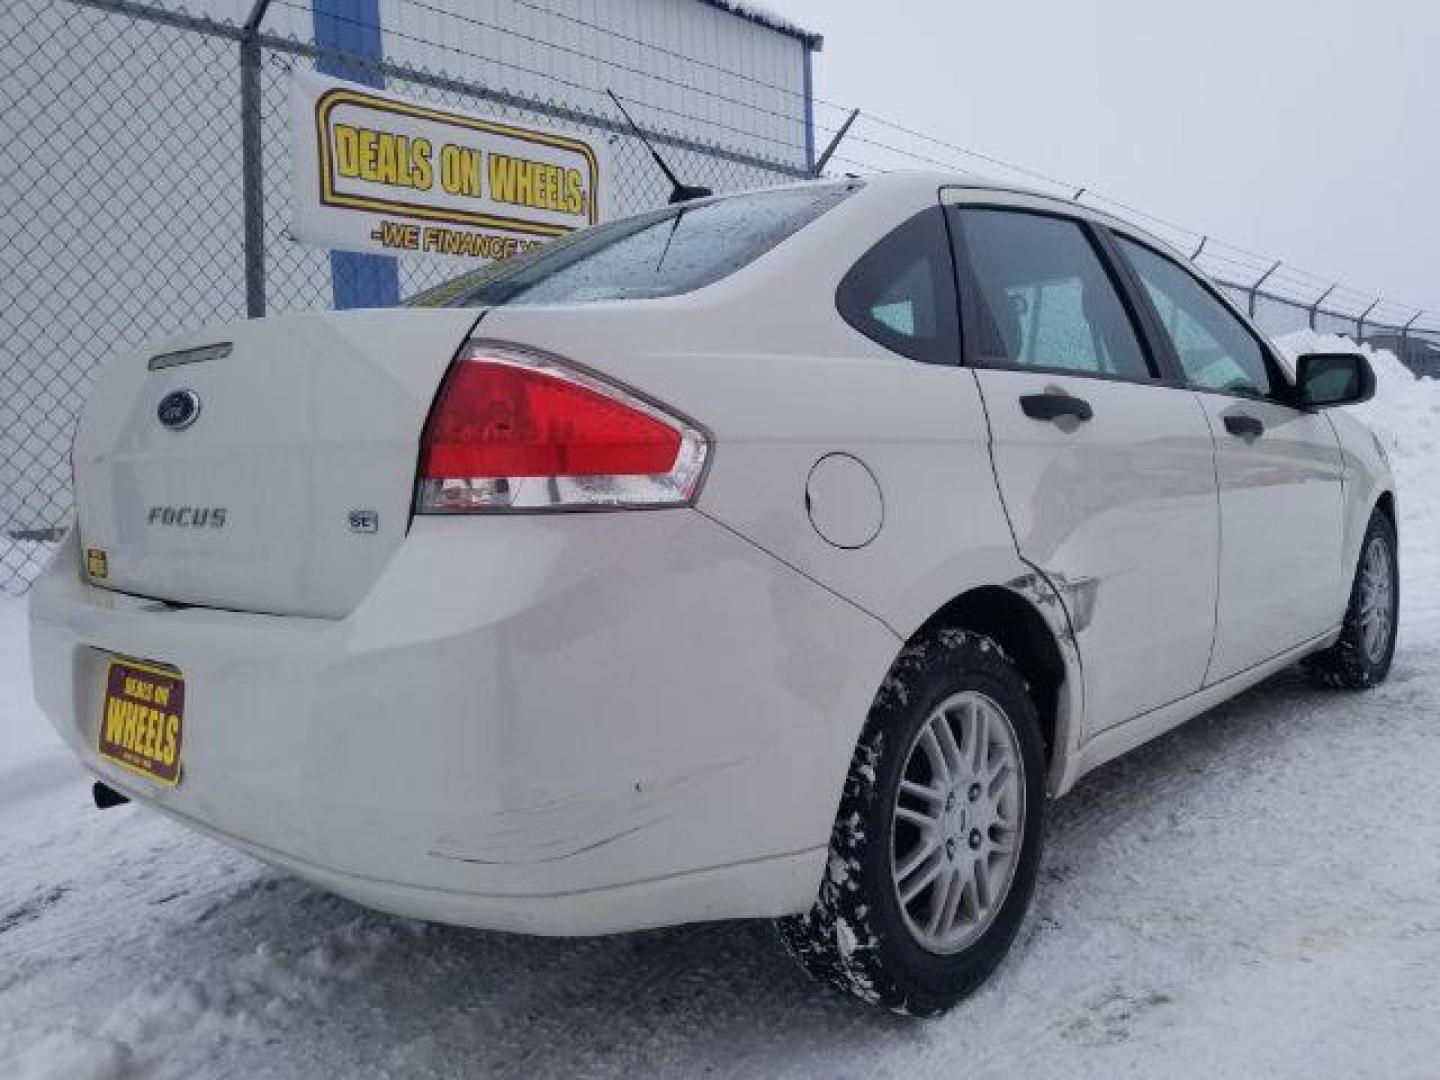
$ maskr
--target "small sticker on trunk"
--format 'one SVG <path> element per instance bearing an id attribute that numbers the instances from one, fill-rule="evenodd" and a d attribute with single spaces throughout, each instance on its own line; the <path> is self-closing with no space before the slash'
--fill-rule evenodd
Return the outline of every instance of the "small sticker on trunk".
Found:
<path id="1" fill-rule="evenodd" d="M 373 534 L 378 532 L 379 525 L 378 512 L 370 509 L 357 509 L 349 512 L 348 517 L 349 528 L 352 532 L 364 534 Z"/>
<path id="2" fill-rule="evenodd" d="M 105 549 L 91 548 L 86 551 L 86 567 L 89 578 L 102 580 L 108 578 L 108 557 Z"/>

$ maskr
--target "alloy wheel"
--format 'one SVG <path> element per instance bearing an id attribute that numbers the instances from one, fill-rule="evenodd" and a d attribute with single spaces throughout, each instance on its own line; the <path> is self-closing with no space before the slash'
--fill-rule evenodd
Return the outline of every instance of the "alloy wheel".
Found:
<path id="1" fill-rule="evenodd" d="M 929 952 L 948 954 L 965 949 L 983 934 L 1003 904 L 1018 864 L 1025 817 L 1023 766 L 1017 739 L 1006 713 L 988 696 L 964 690 L 940 703 L 920 728 L 909 748 L 896 797 L 891 837 L 892 879 L 904 920 L 916 943 Z"/>
<path id="2" fill-rule="evenodd" d="M 1361 572 L 1359 617 L 1362 643 L 1367 659 L 1372 663 L 1378 664 L 1383 660 L 1389 644 L 1395 613 L 1392 558 L 1388 544 L 1382 536 L 1374 536 L 1367 547 Z"/>

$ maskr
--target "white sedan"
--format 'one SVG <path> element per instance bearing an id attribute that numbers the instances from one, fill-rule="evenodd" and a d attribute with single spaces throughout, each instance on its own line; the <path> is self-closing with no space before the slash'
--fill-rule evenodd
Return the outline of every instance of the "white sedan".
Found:
<path id="1" fill-rule="evenodd" d="M 1065 201 L 936 175 L 900 174 L 707 198 L 597 227 L 448 283 L 398 310 L 292 315 L 197 331 L 102 364 L 74 444 L 77 521 L 31 598 L 37 700 L 99 782 L 97 802 L 131 798 L 358 902 L 425 919 L 535 934 L 594 934 L 708 919 L 774 916 L 786 947 L 815 975 L 881 1006 L 921 1015 L 945 1010 L 990 974 L 1013 940 L 1034 890 L 1046 807 L 1090 770 L 1299 660 L 1329 685 L 1362 689 L 1386 677 L 1394 647 L 1398 597 L 1394 486 L 1382 449 L 1366 427 L 1336 407 L 1372 394 L 1375 378 L 1361 355 L 1308 355 L 1293 376 L 1239 311 L 1176 252 L 1131 225 Z"/>

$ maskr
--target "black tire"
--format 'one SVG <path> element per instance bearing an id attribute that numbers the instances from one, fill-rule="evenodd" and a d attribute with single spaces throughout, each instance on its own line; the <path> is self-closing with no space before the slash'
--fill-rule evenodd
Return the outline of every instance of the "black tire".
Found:
<path id="1" fill-rule="evenodd" d="M 1385 679 L 1391 667 L 1396 641 L 1400 598 L 1398 567 L 1398 548 L 1395 528 L 1388 516 L 1377 509 L 1372 515 L 1362 544 L 1340 638 L 1333 646 L 1306 659 L 1303 666 L 1317 683 L 1328 688 L 1358 690 L 1373 687 Z M 1365 597 L 1364 579 L 1367 556 L 1374 544 L 1382 544 L 1387 552 L 1392 604 L 1388 635 L 1382 650 L 1373 655 L 1366 650 L 1362 613 Z"/>
<path id="2" fill-rule="evenodd" d="M 974 990 L 992 973 L 1010 948 L 1031 900 L 1041 853 L 1045 809 L 1044 748 L 1034 705 L 1020 672 L 993 639 L 953 628 L 930 634 L 902 651 L 872 706 L 851 763 L 832 834 L 829 862 L 816 902 L 808 913 L 776 920 L 782 944 L 811 976 L 872 1004 L 906 1015 L 931 1016 L 944 1012 Z M 910 930 L 894 884 L 891 844 L 897 795 L 910 750 L 937 706 L 962 690 L 978 692 L 998 706 L 1015 737 L 1021 769 L 1018 789 L 1025 795 L 1019 854 L 1005 895 L 979 937 L 959 951 L 943 954 L 925 949 Z"/>

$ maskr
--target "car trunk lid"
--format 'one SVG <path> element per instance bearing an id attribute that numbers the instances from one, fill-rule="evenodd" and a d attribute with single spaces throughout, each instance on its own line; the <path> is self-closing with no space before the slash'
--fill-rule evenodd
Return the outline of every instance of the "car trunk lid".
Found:
<path id="1" fill-rule="evenodd" d="M 478 318 L 475 309 L 399 309 L 281 316 L 191 333 L 109 363 L 100 371 L 77 432 L 74 457 L 78 527 L 93 584 L 173 602 L 269 613 L 341 618 L 355 607 L 379 575 L 408 530 L 419 442 L 425 418 L 449 364 Z"/>

